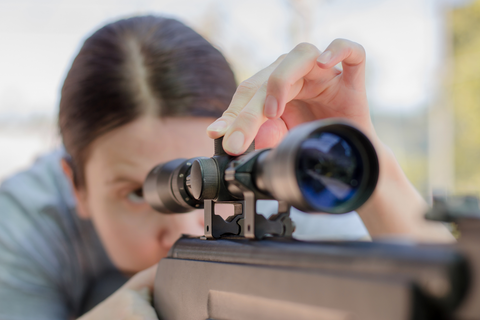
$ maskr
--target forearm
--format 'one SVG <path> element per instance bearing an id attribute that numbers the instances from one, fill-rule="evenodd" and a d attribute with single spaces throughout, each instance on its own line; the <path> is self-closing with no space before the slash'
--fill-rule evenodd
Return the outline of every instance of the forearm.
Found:
<path id="1" fill-rule="evenodd" d="M 378 183 L 375 191 L 367 203 L 360 208 L 358 212 L 370 234 L 373 238 L 379 237 L 396 236 L 407 237 L 415 240 L 429 242 L 449 242 L 454 241 L 454 238 L 445 226 L 440 223 L 428 221 L 424 219 L 424 215 L 428 209 L 428 205 L 407 178 L 399 165 L 390 149 L 378 140 L 373 142 L 376 147 L 379 159 L 380 167 L 380 173 Z"/>

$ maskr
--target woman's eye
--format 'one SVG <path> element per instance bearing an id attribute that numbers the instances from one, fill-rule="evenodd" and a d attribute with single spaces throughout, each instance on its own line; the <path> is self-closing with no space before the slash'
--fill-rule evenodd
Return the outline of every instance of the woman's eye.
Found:
<path id="1" fill-rule="evenodd" d="M 143 192 L 142 187 L 131 192 L 127 195 L 128 200 L 132 202 L 133 203 L 144 203 L 145 201 L 143 197 Z"/>

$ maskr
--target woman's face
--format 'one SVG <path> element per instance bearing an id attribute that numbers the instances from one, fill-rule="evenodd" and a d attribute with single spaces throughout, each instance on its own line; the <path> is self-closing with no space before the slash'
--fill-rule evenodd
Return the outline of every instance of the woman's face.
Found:
<path id="1" fill-rule="evenodd" d="M 93 142 L 85 166 L 86 188 L 76 191 L 79 214 L 92 220 L 110 258 L 120 270 L 127 273 L 138 272 L 156 263 L 165 256 L 172 245 L 182 234 L 203 235 L 203 212 L 198 210 L 188 214 L 161 214 L 153 210 L 142 198 L 137 195 L 148 172 L 157 164 L 178 158 L 188 158 L 213 155 L 213 141 L 206 136 L 206 128 L 215 119 L 203 118 L 170 118 L 162 119 L 150 117 L 144 117 L 116 129 L 100 137 Z"/>

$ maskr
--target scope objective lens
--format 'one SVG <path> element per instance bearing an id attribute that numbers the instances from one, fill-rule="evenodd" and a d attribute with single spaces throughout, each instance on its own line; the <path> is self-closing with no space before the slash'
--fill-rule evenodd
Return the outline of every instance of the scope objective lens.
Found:
<path id="1" fill-rule="evenodd" d="M 347 140 L 335 134 L 327 132 L 323 132 L 314 135 L 303 142 L 300 146 L 296 171 L 299 188 L 306 200 L 315 206 L 327 209 L 333 208 L 343 204 L 353 198 L 359 188 L 363 170 L 363 163 L 357 149 L 353 147 Z"/>

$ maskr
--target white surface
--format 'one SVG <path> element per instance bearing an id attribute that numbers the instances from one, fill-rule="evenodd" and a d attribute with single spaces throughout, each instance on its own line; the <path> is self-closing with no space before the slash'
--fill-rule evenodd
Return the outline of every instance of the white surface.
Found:
<path id="1" fill-rule="evenodd" d="M 177 17 L 204 34 L 226 54 L 241 80 L 269 64 L 280 55 L 290 50 L 297 42 L 310 41 L 323 50 L 333 39 L 341 37 L 356 41 L 365 46 L 368 56 L 368 73 L 369 95 L 371 103 L 382 110 L 407 110 L 425 105 L 435 81 L 434 69 L 438 67 L 442 52 L 442 1 L 432 0 L 349 0 L 327 1 L 310 0 L 296 1 L 270 0 L 208 0 L 119 1 L 71 0 L 2 0 L 0 4 L 0 83 L 0 118 L 38 114 L 55 115 L 62 81 L 74 55 L 87 35 L 107 22 L 131 15 L 153 13 Z"/>
<path id="2" fill-rule="evenodd" d="M 331 214 L 308 214 L 300 211 L 293 207 L 290 215 L 296 226 L 293 236 L 297 239 L 302 240 L 366 240 L 370 237 L 368 232 L 360 218 L 356 212 L 335 215 Z M 277 201 L 269 200 L 257 200 L 257 212 L 267 217 L 278 212 L 278 205 Z"/>
<path id="3" fill-rule="evenodd" d="M 343 37 L 362 43 L 367 51 L 367 82 L 369 99 L 373 110 L 402 112 L 415 109 L 426 105 L 439 77 L 434 72 L 440 65 L 443 45 L 442 34 L 443 4 L 449 1 L 427 0 L 338 0 L 334 1 L 308 0 L 245 0 L 241 1 L 231 0 L 69 0 L 0 0 L 0 179 L 9 174 L 30 164 L 37 155 L 52 148 L 60 87 L 73 58 L 85 38 L 98 27 L 121 17 L 152 13 L 177 17 L 196 29 L 223 51 L 237 74 L 238 80 L 242 80 L 264 67 L 299 42 L 308 40 L 323 50 L 334 38 Z M 6 130 L 3 125 L 14 120 L 28 120 L 33 117 L 47 117 L 52 124 L 48 133 L 27 125 Z"/>
<path id="4" fill-rule="evenodd" d="M 59 145 L 59 140 L 55 124 L 50 121 L 44 121 L 36 122 L 30 121 L 28 122 L 4 123 L 0 122 L 0 182 L 8 176 L 20 170 L 26 169 L 32 164 L 35 158 L 49 150 L 52 150 Z"/>

